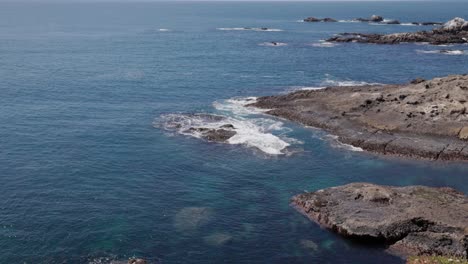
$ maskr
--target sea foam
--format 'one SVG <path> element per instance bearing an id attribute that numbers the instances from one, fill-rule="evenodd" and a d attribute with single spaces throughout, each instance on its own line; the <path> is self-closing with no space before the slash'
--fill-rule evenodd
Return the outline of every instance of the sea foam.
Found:
<path id="1" fill-rule="evenodd" d="M 257 101 L 255 97 L 246 97 L 244 98 L 235 98 L 214 102 L 213 105 L 219 114 L 208 114 L 204 113 L 192 114 L 169 114 L 163 115 L 155 123 L 155 127 L 161 127 L 168 131 L 174 131 L 181 134 L 198 138 L 202 138 L 202 134 L 196 128 L 218 129 L 224 125 L 232 125 L 236 134 L 228 139 L 226 143 L 234 145 L 243 145 L 248 147 L 255 148 L 269 155 L 279 155 L 286 154 L 286 148 L 292 144 L 289 142 L 300 142 L 283 136 L 292 130 L 284 126 L 283 122 L 267 118 L 262 115 L 266 110 L 246 106 Z"/>

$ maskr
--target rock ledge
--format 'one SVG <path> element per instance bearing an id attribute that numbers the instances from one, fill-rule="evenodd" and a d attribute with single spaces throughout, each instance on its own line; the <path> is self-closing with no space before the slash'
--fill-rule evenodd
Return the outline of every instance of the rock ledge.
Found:
<path id="1" fill-rule="evenodd" d="M 375 242 L 387 246 L 390 252 L 401 256 L 418 255 L 446 255 L 466 258 L 468 253 L 468 198 L 463 194 L 451 188 L 434 188 L 421 186 L 399 187 L 383 186 L 366 183 L 353 183 L 347 185 L 301 194 L 292 198 L 292 205 L 315 222 L 344 236 L 368 242 Z"/>

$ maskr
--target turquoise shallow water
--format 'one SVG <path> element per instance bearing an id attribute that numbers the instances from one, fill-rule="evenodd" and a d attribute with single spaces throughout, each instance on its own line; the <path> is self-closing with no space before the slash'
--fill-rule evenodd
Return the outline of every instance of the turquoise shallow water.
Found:
<path id="1" fill-rule="evenodd" d="M 238 102 L 226 99 L 282 93 L 298 88 L 361 82 L 394 83 L 406 82 L 418 76 L 426 78 L 468 72 L 468 55 L 451 56 L 420 52 L 446 48 L 423 45 L 382 46 L 349 44 L 326 47 L 319 41 L 337 32 L 400 32 L 425 28 L 406 26 L 380 26 L 356 23 L 310 24 L 296 21 L 308 16 L 331 17 L 344 20 L 378 14 L 403 21 L 445 21 L 455 16 L 468 17 L 467 4 L 442 2 L 406 3 L 162 3 L 53 4 L 0 3 L 0 177 L 0 263 L 85 263 L 102 258 L 122 259 L 138 256 L 166 263 L 403 263 L 379 248 L 344 240 L 310 222 L 287 205 L 289 198 L 298 193 L 358 181 L 402 186 L 416 184 L 453 187 L 468 193 L 467 164 L 407 161 L 377 157 L 338 146 L 322 132 L 258 114 L 244 113 Z M 231 118 L 253 133 L 254 137 L 240 145 L 212 144 L 161 128 L 167 115 L 182 113 L 215 113 Z M 280 141 L 291 145 L 280 151 L 287 155 L 268 155 L 254 147 Z M 266 32 L 216 29 L 218 28 L 265 27 L 283 30 Z M 288 43 L 280 47 L 258 45 L 270 41 Z M 448 48 L 468 50 L 468 45 Z"/>

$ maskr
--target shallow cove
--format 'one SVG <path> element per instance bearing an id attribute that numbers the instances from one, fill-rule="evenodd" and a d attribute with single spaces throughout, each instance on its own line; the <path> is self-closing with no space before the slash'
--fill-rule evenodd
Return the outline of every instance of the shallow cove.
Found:
<path id="1" fill-rule="evenodd" d="M 298 193 L 359 181 L 402 186 L 416 184 L 453 187 L 468 193 L 468 165 L 382 159 L 374 156 L 334 147 L 323 137 L 325 133 L 283 121 L 284 131 L 272 131 L 278 138 L 297 139 L 290 147 L 292 155 L 270 155 L 243 145 L 215 144 L 153 128 L 154 120 L 165 114 L 182 113 L 219 113 L 212 103 L 236 97 L 262 96 L 335 82 L 404 83 L 419 76 L 426 78 L 468 72 L 468 56 L 441 56 L 417 51 L 439 49 L 433 46 L 404 44 L 395 47 L 351 44 L 324 48 L 315 44 L 335 33 L 344 32 L 398 32 L 422 29 L 426 27 L 378 26 L 356 23 L 329 23 L 311 24 L 295 22 L 311 15 L 345 20 L 377 14 L 402 21 L 446 21 L 456 16 L 468 18 L 466 3 L 425 2 L 385 3 L 131 3 L 68 4 L 4 3 L 0 4 L 0 92 L 0 163 L 2 183 L 0 189 L 0 263 L 83 263 L 102 257 L 117 259 L 139 256 L 168 263 L 217 263 L 227 260 L 237 263 L 402 263 L 400 259 L 388 255 L 380 248 L 371 248 L 342 239 L 312 223 L 289 206 L 289 198 Z M 284 31 L 220 30 L 216 28 L 239 28 L 243 27 L 280 29 Z M 187 223 L 182 212 L 197 212 L 197 221 Z M 258 44 L 275 41 L 288 44 L 280 47 L 262 46 Z"/>

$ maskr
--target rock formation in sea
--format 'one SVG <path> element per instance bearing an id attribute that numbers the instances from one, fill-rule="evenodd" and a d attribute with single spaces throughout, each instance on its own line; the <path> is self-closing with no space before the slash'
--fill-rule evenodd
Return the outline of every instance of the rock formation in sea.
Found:
<path id="1" fill-rule="evenodd" d="M 402 256 L 417 255 L 445 255 L 466 258 L 468 250 L 468 197 L 452 188 L 435 188 L 420 186 L 399 187 L 381 186 L 368 183 L 355 183 L 298 195 L 292 198 L 292 205 L 298 210 L 317 223 L 338 233 L 343 236 L 366 242 L 379 243 L 388 247 L 389 252 Z"/>
<path id="2" fill-rule="evenodd" d="M 322 19 L 313 17 L 309 17 L 302 20 L 305 22 L 339 22 L 335 19 L 331 18 L 324 18 Z"/>
<path id="3" fill-rule="evenodd" d="M 453 75 L 447 77 L 428 80 L 419 78 L 407 84 L 401 85 L 373 85 L 346 87 L 330 87 L 318 90 L 303 90 L 284 95 L 261 97 L 252 105 L 259 108 L 270 109 L 265 113 L 301 123 L 305 125 L 323 129 L 337 136 L 339 141 L 365 150 L 382 154 L 424 158 L 435 160 L 468 160 L 468 75 Z"/>
<path id="4" fill-rule="evenodd" d="M 328 39 L 329 42 L 355 42 L 362 43 L 385 44 L 416 43 L 414 42 L 424 43 L 428 43 L 436 45 L 447 44 L 459 44 L 468 43 L 468 22 L 461 18 L 455 18 L 442 25 L 444 26 L 429 31 L 423 31 L 404 33 L 382 34 L 352 33 L 343 33 Z"/>

